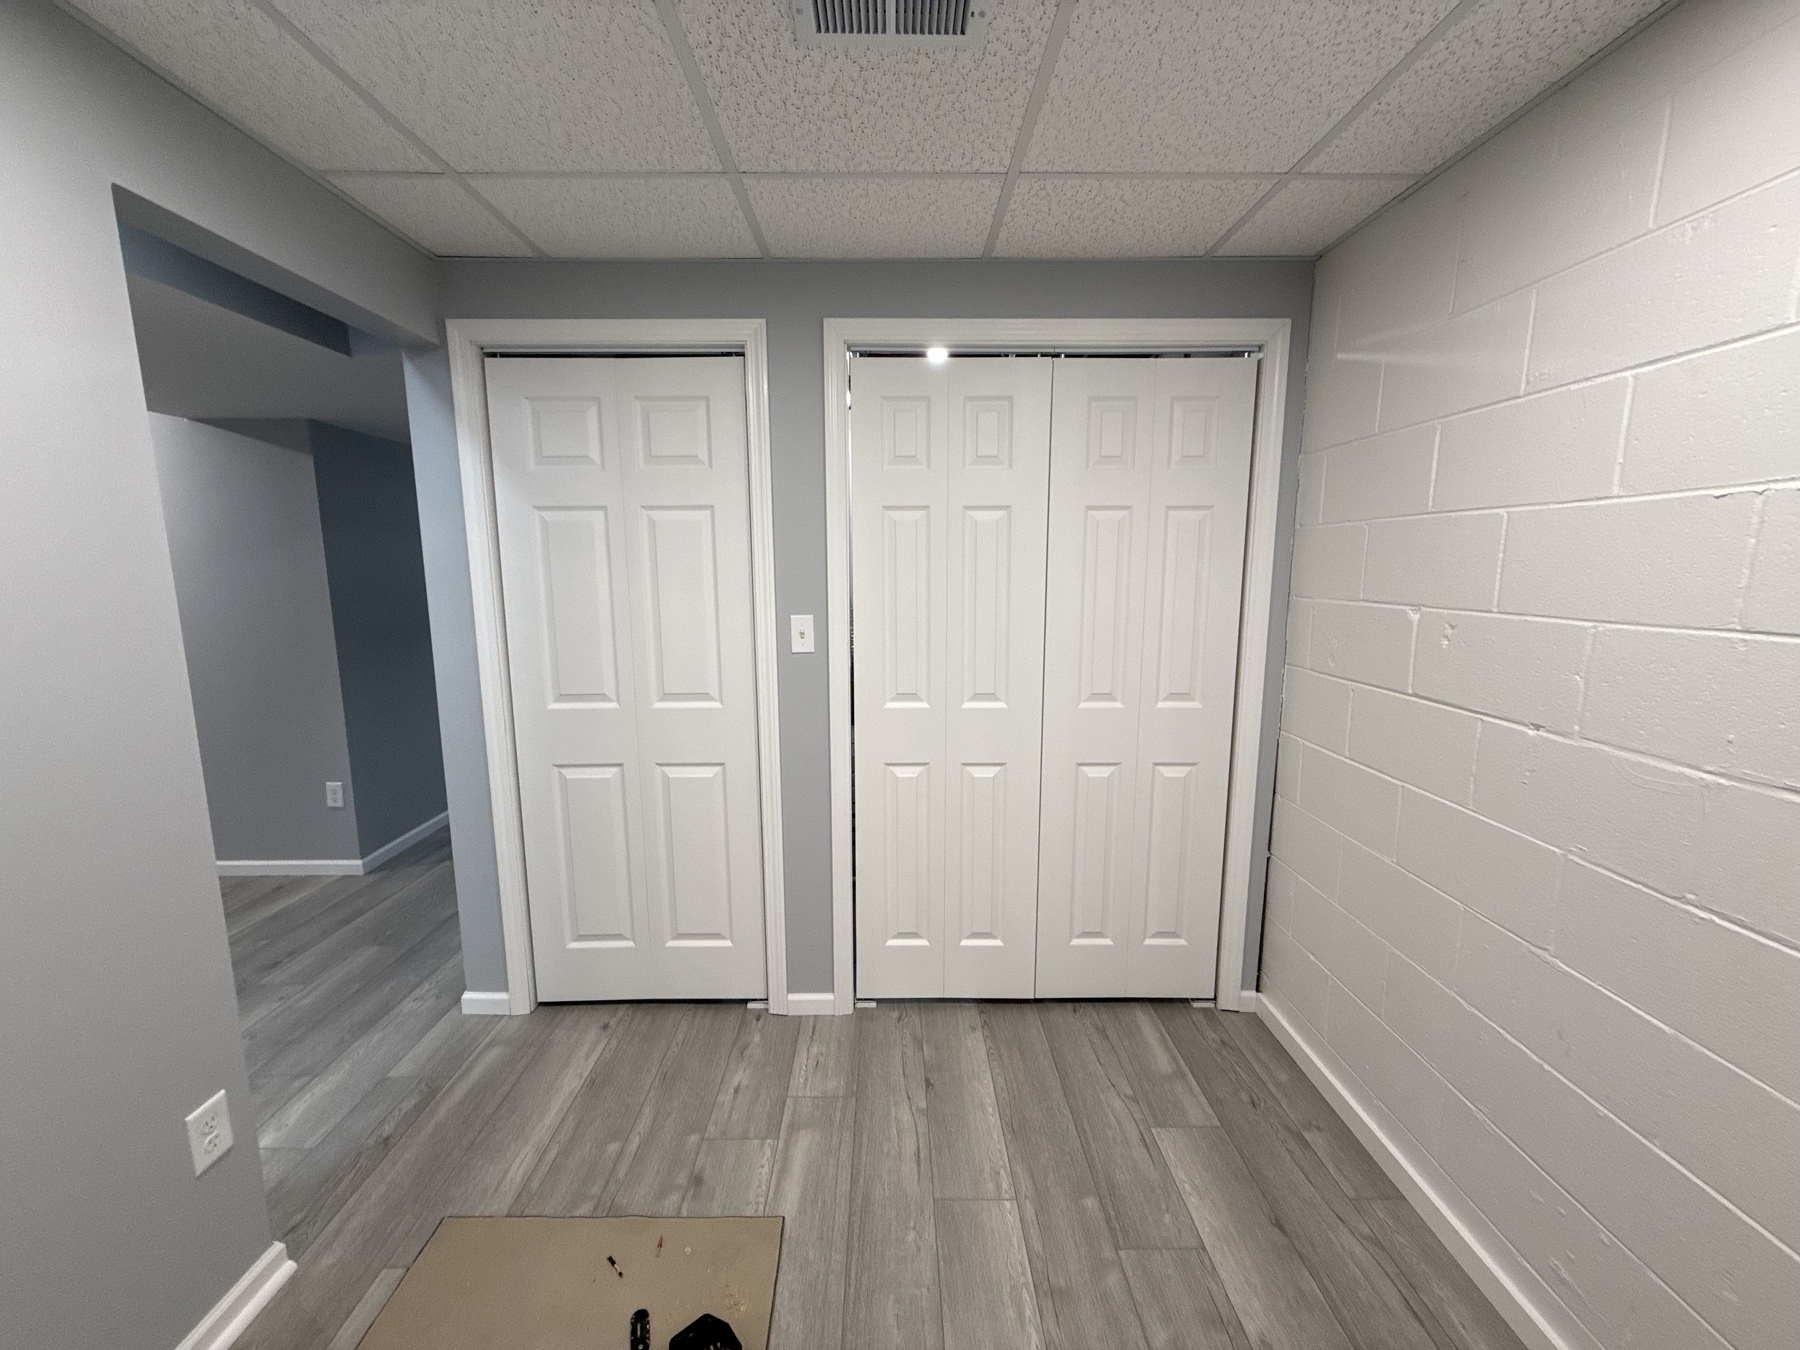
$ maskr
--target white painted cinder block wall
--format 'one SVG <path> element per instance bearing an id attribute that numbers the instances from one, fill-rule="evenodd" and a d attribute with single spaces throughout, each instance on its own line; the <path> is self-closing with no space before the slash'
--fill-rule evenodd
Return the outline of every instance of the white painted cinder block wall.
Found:
<path id="1" fill-rule="evenodd" d="M 1319 1057 L 1536 1315 L 1540 1343 L 1672 1350 L 1793 1348 L 1800 1328 L 1800 464 L 1800 0 L 1690 0 L 1461 163 L 1326 256 L 1318 272 L 1262 985 L 1266 1010 Z"/>

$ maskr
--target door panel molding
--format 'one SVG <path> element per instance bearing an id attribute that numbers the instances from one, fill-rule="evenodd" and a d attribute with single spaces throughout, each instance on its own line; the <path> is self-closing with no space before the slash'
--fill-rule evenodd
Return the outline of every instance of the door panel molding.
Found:
<path id="1" fill-rule="evenodd" d="M 1221 914 L 1218 934 L 1216 996 L 1221 1009 L 1254 1007 L 1254 990 L 1244 988 L 1247 913 L 1255 850 L 1255 819 L 1261 754 L 1292 325 L 1289 319 L 970 319 L 828 318 L 822 323 L 826 439 L 828 609 L 826 638 L 831 692 L 830 754 L 832 807 L 834 1011 L 848 1014 L 854 1007 L 854 901 L 851 726 L 849 409 L 850 353 L 856 349 L 919 350 L 941 345 L 960 351 L 1121 353 L 1216 350 L 1255 351 L 1261 358 L 1256 395 L 1227 800 Z M 1216 416 L 1199 400 L 1180 407 L 1170 453 L 1189 463 L 1209 455 Z M 1097 465 L 1141 452 L 1139 430 L 1116 417 L 1091 428 L 1090 459 Z M 912 453 L 923 456 L 943 451 L 926 443 Z"/>
<path id="2" fill-rule="evenodd" d="M 508 986 L 507 1011 L 527 1014 L 537 1003 L 526 886 L 524 843 L 503 600 L 484 363 L 486 355 L 522 352 L 584 355 L 742 353 L 744 366 L 756 716 L 766 968 L 770 1011 L 825 1011 L 812 1003 L 790 1009 L 787 990 L 777 683 L 778 634 L 774 584 L 773 503 L 768 397 L 766 324 L 762 319 L 450 319 L 446 326 L 471 587 Z M 632 454 L 644 467 L 675 473 L 696 464 L 707 443 L 688 399 L 653 397 L 641 400 L 630 419 L 629 445 L 602 446 L 597 411 L 578 400 L 533 409 L 538 455 L 559 463 L 582 459 L 600 466 L 606 454 Z M 617 679 L 627 679 L 634 658 L 620 644 L 612 654 Z M 698 936 L 682 940 L 700 946 L 717 939 Z"/>

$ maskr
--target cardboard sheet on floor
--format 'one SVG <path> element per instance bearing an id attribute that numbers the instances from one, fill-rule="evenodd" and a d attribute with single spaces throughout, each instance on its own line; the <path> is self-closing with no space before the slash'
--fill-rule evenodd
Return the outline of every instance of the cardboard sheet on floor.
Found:
<path id="1" fill-rule="evenodd" d="M 651 1311 L 652 1350 L 665 1350 L 672 1335 L 706 1311 L 729 1321 L 746 1350 L 766 1350 L 783 1221 L 780 1217 L 716 1218 L 550 1218 L 452 1217 L 444 1219 L 359 1345 L 365 1350 L 626 1350 L 631 1312 L 641 1307 Z"/>

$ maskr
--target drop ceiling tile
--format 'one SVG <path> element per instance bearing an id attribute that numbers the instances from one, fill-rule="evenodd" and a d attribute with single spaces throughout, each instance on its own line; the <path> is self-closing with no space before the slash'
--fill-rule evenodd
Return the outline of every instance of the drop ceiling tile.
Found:
<path id="1" fill-rule="evenodd" d="M 1419 173 L 1435 168 L 1660 6 L 1663 0 L 1486 0 L 1448 32 L 1306 167 L 1319 172 Z"/>
<path id="2" fill-rule="evenodd" d="M 726 177 L 711 175 L 682 177 L 574 178 L 485 176 L 471 180 L 478 190 L 553 258 L 614 258 L 756 257 L 758 251 Z"/>
<path id="3" fill-rule="evenodd" d="M 1452 0 L 1078 0 L 1024 165 L 1037 171 L 1101 171 L 1274 172 L 1288 170 L 1334 122 L 1351 109 L 1454 5 Z"/>
<path id="4" fill-rule="evenodd" d="M 532 251 L 452 178 L 442 174 L 355 174 L 331 176 L 336 186 L 369 209 L 376 216 L 438 256 L 471 256 L 484 257 L 529 256 Z"/>
<path id="5" fill-rule="evenodd" d="M 1222 256 L 1291 256 L 1314 257 L 1414 181 L 1408 178 L 1360 179 L 1289 179 L 1266 203 L 1218 249 Z"/>
<path id="6" fill-rule="evenodd" d="M 1054 15 L 1055 0 L 986 0 L 991 11 L 986 39 L 979 50 L 799 45 L 787 0 L 679 0 L 681 20 L 737 166 L 743 172 L 1004 172 L 1008 165 Z"/>
<path id="7" fill-rule="evenodd" d="M 651 0 L 382 0 L 277 0 L 284 12 L 369 92 L 459 172 L 716 171 L 720 167 L 698 108 Z"/>
<path id="8" fill-rule="evenodd" d="M 313 170 L 415 170 L 436 167 L 365 102 L 264 13 L 244 0 L 69 0 L 74 7 L 188 91 L 263 142 Z"/>
<path id="9" fill-rule="evenodd" d="M 978 257 L 983 250 L 1004 177 L 940 176 L 924 177 L 745 177 L 750 199 L 773 256 L 801 258 L 893 258 Z"/>
<path id="10" fill-rule="evenodd" d="M 1069 178 L 1020 176 L 997 242 L 997 256 L 1101 258 L 1130 257 L 1185 257 L 1203 254 L 1269 186 L 1266 179 Z"/>

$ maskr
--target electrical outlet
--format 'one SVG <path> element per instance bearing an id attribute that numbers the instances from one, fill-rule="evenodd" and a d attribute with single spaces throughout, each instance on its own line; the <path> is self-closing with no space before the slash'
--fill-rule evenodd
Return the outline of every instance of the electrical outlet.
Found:
<path id="1" fill-rule="evenodd" d="M 226 1092 L 222 1090 L 184 1119 L 196 1177 L 203 1173 L 229 1151 L 234 1141 Z"/>
<path id="2" fill-rule="evenodd" d="M 344 808 L 344 783 L 328 781 L 325 785 L 325 795 L 327 808 Z"/>
<path id="3" fill-rule="evenodd" d="M 790 618 L 791 638 L 791 652 L 796 654 L 813 653 L 815 649 L 814 622 L 812 615 L 792 614 Z"/>

